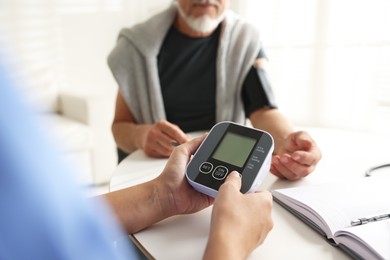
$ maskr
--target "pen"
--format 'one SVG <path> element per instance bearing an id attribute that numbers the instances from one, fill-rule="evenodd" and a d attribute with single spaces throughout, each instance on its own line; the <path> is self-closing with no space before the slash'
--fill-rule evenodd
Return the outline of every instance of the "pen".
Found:
<path id="1" fill-rule="evenodd" d="M 179 143 L 175 141 L 171 141 L 171 145 L 175 147 L 179 146 L 180 144 Z"/>
<path id="2" fill-rule="evenodd" d="M 368 218 L 360 218 L 356 220 L 352 220 L 351 223 L 352 226 L 355 226 L 365 224 L 372 222 L 388 219 L 390 218 L 390 214 L 384 214 L 380 215 Z"/>

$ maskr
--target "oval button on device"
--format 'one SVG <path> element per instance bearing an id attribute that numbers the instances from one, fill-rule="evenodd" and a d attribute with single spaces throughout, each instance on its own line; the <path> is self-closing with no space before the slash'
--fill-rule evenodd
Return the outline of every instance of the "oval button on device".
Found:
<path id="1" fill-rule="evenodd" d="M 207 174 L 211 172 L 213 168 L 213 165 L 212 164 L 208 162 L 204 162 L 204 164 L 203 162 L 199 168 L 200 172 L 205 173 L 203 174 Z"/>
<path id="2" fill-rule="evenodd" d="M 219 180 L 221 180 L 225 178 L 228 172 L 228 169 L 226 167 L 222 166 L 217 166 L 214 171 L 212 176 L 216 179 Z"/>

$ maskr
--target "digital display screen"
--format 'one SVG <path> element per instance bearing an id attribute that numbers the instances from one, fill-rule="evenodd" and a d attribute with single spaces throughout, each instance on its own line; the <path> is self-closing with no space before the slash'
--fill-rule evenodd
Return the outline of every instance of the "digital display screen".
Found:
<path id="1" fill-rule="evenodd" d="M 212 158 L 220 161 L 228 163 L 241 168 L 244 164 L 252 149 L 256 143 L 256 139 L 250 138 L 244 136 L 229 132 L 227 132 L 212 156 Z"/>

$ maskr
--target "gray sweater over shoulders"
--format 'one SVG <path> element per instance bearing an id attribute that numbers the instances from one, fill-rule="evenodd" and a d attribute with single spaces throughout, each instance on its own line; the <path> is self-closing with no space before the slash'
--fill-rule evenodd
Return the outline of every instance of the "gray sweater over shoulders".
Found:
<path id="1" fill-rule="evenodd" d="M 173 4 L 166 10 L 160 13 L 143 23 L 138 24 L 130 28 L 121 29 L 117 43 L 108 58 L 108 64 L 117 82 L 126 102 L 133 114 L 137 123 L 150 124 L 166 119 L 158 73 L 157 58 L 165 36 L 172 25 L 177 13 L 177 7 Z M 232 121 L 240 123 L 245 123 L 245 116 L 241 96 L 241 91 L 244 80 L 261 48 L 261 43 L 258 31 L 252 26 L 241 19 L 231 11 L 228 11 L 222 25 L 217 57 L 216 94 L 216 121 Z"/>

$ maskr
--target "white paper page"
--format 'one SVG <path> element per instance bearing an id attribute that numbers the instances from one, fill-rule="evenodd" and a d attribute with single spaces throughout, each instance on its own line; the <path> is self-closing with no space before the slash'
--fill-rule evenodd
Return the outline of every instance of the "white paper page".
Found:
<path id="1" fill-rule="evenodd" d="M 369 217 L 374 215 L 378 215 L 386 213 L 390 213 L 390 176 L 384 176 L 378 177 L 374 177 L 354 179 L 346 183 L 329 183 L 311 186 L 301 187 L 286 189 L 275 190 L 273 195 L 277 197 L 276 192 L 289 196 L 305 204 L 310 208 L 317 212 L 325 221 L 333 234 L 338 230 L 349 227 L 352 220 L 364 217 Z"/>
<path id="2" fill-rule="evenodd" d="M 388 219 L 348 228 L 344 230 L 337 232 L 336 235 L 339 242 L 347 246 L 360 255 L 365 259 L 373 259 L 377 258 L 390 259 L 390 220 Z M 370 254 L 371 251 L 375 251 L 377 253 L 376 255 Z M 352 236 L 356 238 L 353 240 L 349 239 Z"/>

